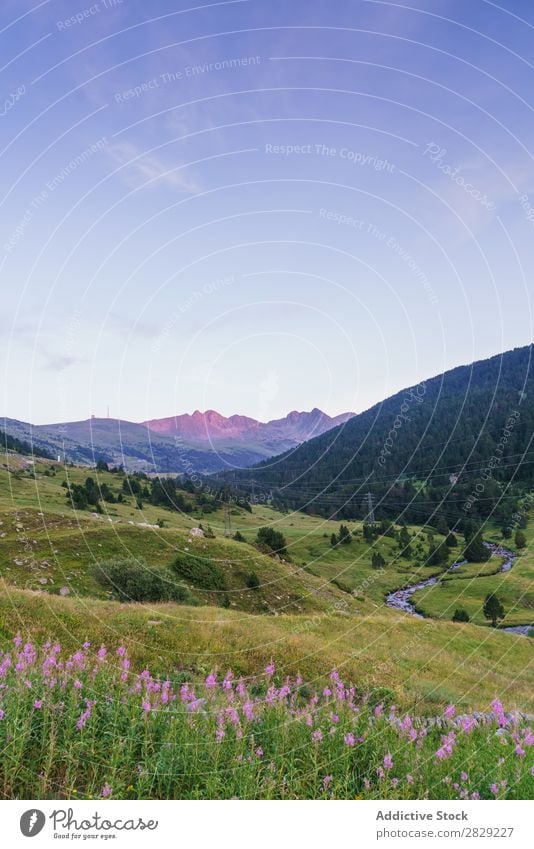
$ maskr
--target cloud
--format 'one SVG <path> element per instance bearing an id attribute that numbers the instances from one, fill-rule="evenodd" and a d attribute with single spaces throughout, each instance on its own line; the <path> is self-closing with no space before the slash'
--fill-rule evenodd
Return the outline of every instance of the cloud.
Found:
<path id="1" fill-rule="evenodd" d="M 106 149 L 112 158 L 119 166 L 116 173 L 124 178 L 130 187 L 137 188 L 159 186 L 163 185 L 186 193 L 193 194 L 197 193 L 199 189 L 195 182 L 188 176 L 182 165 L 170 167 L 153 154 L 140 151 L 135 144 L 128 142 L 118 142 L 109 145 Z"/>

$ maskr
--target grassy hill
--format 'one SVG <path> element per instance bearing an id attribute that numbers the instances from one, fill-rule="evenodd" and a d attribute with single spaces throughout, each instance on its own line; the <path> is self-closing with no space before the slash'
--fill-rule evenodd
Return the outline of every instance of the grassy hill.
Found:
<path id="1" fill-rule="evenodd" d="M 417 550 L 420 541 L 426 551 L 428 528 L 409 527 L 415 557 L 402 558 L 397 538 L 382 536 L 371 544 L 364 540 L 362 523 L 350 523 L 352 542 L 333 547 L 330 540 L 340 523 L 296 513 L 282 514 L 264 505 L 254 506 L 252 513 L 237 506 L 231 508 L 232 533 L 238 529 L 247 542 L 225 538 L 222 505 L 206 515 L 197 501 L 191 514 L 147 504 L 140 511 L 131 497 L 125 503 L 103 504 L 103 514 L 74 510 L 65 496 L 64 479 L 82 484 L 88 469 L 68 467 L 44 460 L 30 464 L 28 458 L 9 454 L 0 472 L 0 564 L 3 586 L 0 595 L 0 634 L 5 639 L 19 632 L 36 640 L 56 639 L 73 648 L 85 639 L 96 645 L 126 643 L 135 662 L 164 672 L 172 668 L 197 674 L 231 665 L 238 673 L 253 677 L 272 657 L 288 675 L 299 671 L 312 682 L 336 666 L 365 690 L 386 687 L 400 704 L 414 704 L 427 713 L 449 701 L 478 708 L 498 694 L 512 707 L 533 710 L 532 641 L 473 624 L 460 625 L 436 619 L 420 620 L 385 607 L 384 593 L 424 577 L 443 572 L 446 566 L 428 567 Z M 151 570 L 169 575 L 174 558 L 184 553 L 214 561 L 225 573 L 225 594 L 189 584 L 196 605 L 168 603 L 126 604 L 114 600 L 94 576 L 94 564 L 120 557 L 144 558 Z M 451 619 L 445 608 L 451 601 L 448 592 L 458 593 L 471 586 L 469 608 L 475 621 L 485 590 L 478 584 L 493 577 L 468 580 L 469 572 L 481 564 L 471 564 L 453 580 L 462 589 L 436 589 L 435 616 Z M 264 554 L 253 545 L 257 529 L 268 524 L 284 532 L 289 557 L 284 560 Z M 532 561 L 528 551 L 520 557 L 521 568 L 497 579 L 511 588 L 498 594 L 524 605 L 523 617 L 531 601 L 514 582 L 527 581 Z M 121 478 L 109 472 L 91 472 L 99 481 L 118 491 Z M 189 531 L 200 523 L 213 529 L 215 538 L 195 539 Z M 386 562 L 381 570 L 372 569 L 371 557 L 378 549 Z M 246 586 L 251 571 L 258 575 L 259 587 Z M 435 604 L 428 592 L 421 604 Z M 165 527 L 155 526 L 163 518 Z"/>

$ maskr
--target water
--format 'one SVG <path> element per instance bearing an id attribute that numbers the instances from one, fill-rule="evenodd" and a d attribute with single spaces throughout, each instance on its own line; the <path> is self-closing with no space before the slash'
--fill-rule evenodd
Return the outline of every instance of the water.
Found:
<path id="1" fill-rule="evenodd" d="M 424 618 L 414 609 L 413 595 L 418 591 L 427 587 L 442 584 L 443 576 L 429 578 L 390 593 L 386 597 L 387 606 L 414 616 L 418 618 Z M 510 572 L 517 558 L 517 554 L 506 548 L 496 544 L 485 542 L 484 545 L 492 552 L 492 556 L 498 556 L 503 558 L 503 562 L 498 573 Z M 518 625 L 501 628 L 501 630 L 523 636 L 528 636 L 532 625 Z M 453 563 L 444 574 L 454 571 L 467 562 L 466 560 Z"/>

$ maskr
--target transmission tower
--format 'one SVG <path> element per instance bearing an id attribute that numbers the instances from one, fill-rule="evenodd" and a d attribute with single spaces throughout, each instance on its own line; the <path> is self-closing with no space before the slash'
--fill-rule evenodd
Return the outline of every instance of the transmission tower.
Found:
<path id="1" fill-rule="evenodd" d="M 367 504 L 367 519 L 369 523 L 374 524 L 375 520 L 373 497 L 372 492 L 368 491 L 366 496 Z"/>

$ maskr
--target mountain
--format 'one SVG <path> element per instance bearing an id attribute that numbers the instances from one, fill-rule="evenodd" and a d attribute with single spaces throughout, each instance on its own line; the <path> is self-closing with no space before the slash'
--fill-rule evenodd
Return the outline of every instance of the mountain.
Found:
<path id="1" fill-rule="evenodd" d="M 61 456 L 72 462 L 93 464 L 99 459 L 116 464 L 122 464 L 131 471 L 136 470 L 191 474 L 196 473 L 210 474 L 221 470 L 242 468 L 295 447 L 307 438 L 320 434 L 351 417 L 351 412 L 332 418 L 315 408 L 310 412 L 292 412 L 283 419 L 263 423 L 247 417 L 236 415 L 226 418 L 212 410 L 139 423 L 103 418 L 45 425 L 33 425 L 13 419 L 0 420 L 4 430 L 12 437 L 33 444 L 38 450 Z"/>
<path id="2" fill-rule="evenodd" d="M 291 412 L 284 418 L 264 423 L 245 416 L 235 415 L 226 418 L 215 411 L 209 410 L 203 413 L 197 410 L 191 415 L 186 414 L 168 418 L 147 421 L 143 423 L 148 429 L 161 435 L 178 437 L 192 444 L 202 445 L 207 444 L 253 444 L 257 447 L 263 447 L 269 455 L 281 452 L 322 433 L 346 421 L 355 414 L 347 413 L 334 417 L 329 416 L 315 407 L 311 412 Z"/>
<path id="3" fill-rule="evenodd" d="M 534 390 L 533 345 L 454 369 L 395 394 L 340 426 L 248 471 L 238 473 L 237 482 L 241 487 L 260 486 L 273 491 L 280 506 L 344 518 L 363 518 L 369 513 L 369 491 L 378 519 L 402 516 L 408 521 L 442 520 L 450 526 L 469 517 L 478 521 L 491 517 L 502 523 L 523 521 L 512 515 L 522 497 L 531 498 L 534 481 Z"/>

